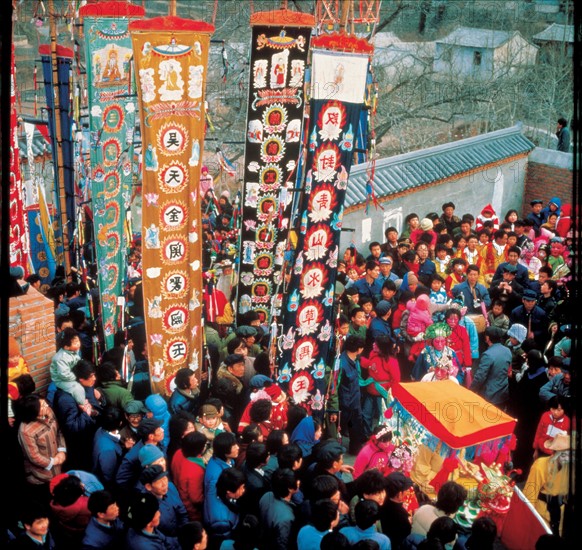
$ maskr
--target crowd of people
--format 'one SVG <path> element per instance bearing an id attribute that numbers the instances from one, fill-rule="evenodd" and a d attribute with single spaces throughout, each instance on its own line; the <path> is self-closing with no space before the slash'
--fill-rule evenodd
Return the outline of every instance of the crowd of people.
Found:
<path id="1" fill-rule="evenodd" d="M 555 438 L 569 434 L 571 330 L 567 311 L 572 245 L 571 207 L 555 197 L 546 205 L 532 200 L 530 213 L 523 219 L 512 209 L 500 220 L 490 204 L 477 215 L 456 216 L 453 202 L 442 204 L 442 214 L 407 215 L 404 229 L 386 228 L 384 242 L 370 242 L 367 252 L 350 245 L 339 263 L 336 287 L 338 372 L 333 371 L 334 355 L 327 362 L 328 391 L 321 415 L 293 403 L 287 397 L 270 345 L 269 330 L 251 309 L 234 322 L 237 254 L 232 250 L 233 206 L 225 194 L 217 200 L 208 188 L 204 224 L 208 234 L 205 339 L 209 364 L 202 376 L 186 367 L 177 371 L 169 398 L 150 392 L 141 285 L 141 242 L 136 239 L 129 257 L 128 334 L 119 332 L 112 348 L 97 358 L 85 289 L 71 278 L 57 280 L 50 292 L 55 301 L 57 353 L 51 359 L 49 392 L 38 393 L 17 340 L 11 337 L 9 353 L 11 463 L 16 506 L 9 512 L 10 528 L 5 535 L 12 548 L 242 549 L 409 548 L 493 548 L 498 530 L 491 518 L 480 518 L 464 531 L 453 519 L 467 497 L 467 490 L 452 480 L 441 485 L 435 502 L 410 478 L 415 453 L 394 435 L 385 413 L 390 387 L 401 381 L 436 382 L 446 379 L 464 385 L 518 419 L 512 458 L 502 465 L 507 471 L 520 469 L 523 481 L 531 469 L 539 486 L 547 481 L 546 463 L 556 453 Z M 555 535 L 559 530 L 561 493 L 546 498 Z M 354 467 L 344 462 L 347 452 L 355 458 Z M 539 548 L 558 539 L 545 537 Z"/>

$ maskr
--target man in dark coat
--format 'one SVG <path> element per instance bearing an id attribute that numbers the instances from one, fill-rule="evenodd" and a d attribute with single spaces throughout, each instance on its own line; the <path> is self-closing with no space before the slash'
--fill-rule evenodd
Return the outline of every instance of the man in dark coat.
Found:
<path id="1" fill-rule="evenodd" d="M 527 290 L 523 292 L 522 300 L 522 304 L 514 309 L 510 315 L 510 322 L 512 325 L 516 323 L 523 325 L 528 329 L 527 337 L 535 339 L 536 343 L 543 348 L 549 337 L 548 330 L 548 320 L 546 312 L 536 304 L 537 298 L 536 292 L 532 290 Z"/>
<path id="2" fill-rule="evenodd" d="M 66 441 L 69 452 L 67 456 L 67 469 L 76 469 L 92 472 L 92 457 L 93 439 L 98 427 L 97 419 L 105 402 L 94 388 L 96 379 L 95 374 L 95 367 L 87 361 L 81 359 L 73 368 L 74 375 L 85 391 L 85 395 L 92 407 L 92 411 L 90 415 L 81 409 L 72 395 L 60 389 L 55 392 L 53 404 L 53 410 Z"/>
<path id="3" fill-rule="evenodd" d="M 512 358 L 511 351 L 502 344 L 503 332 L 496 327 L 488 327 L 485 331 L 485 341 L 489 348 L 482 355 L 477 369 L 474 376 L 470 389 L 481 395 L 484 399 L 502 409 L 506 406 L 509 396 L 508 372 Z"/>

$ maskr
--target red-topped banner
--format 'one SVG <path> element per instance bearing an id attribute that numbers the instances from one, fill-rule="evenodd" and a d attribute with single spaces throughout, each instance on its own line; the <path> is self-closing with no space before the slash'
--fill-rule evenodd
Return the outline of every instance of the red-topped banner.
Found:
<path id="1" fill-rule="evenodd" d="M 204 107 L 208 54 L 213 26 L 203 22 L 170 17 L 130 22 L 135 69 L 140 107 L 143 158 L 142 257 L 146 333 L 152 384 L 156 393 L 171 394 L 173 377 L 178 369 L 186 366 L 199 373 L 202 365 L 202 227 L 199 189 L 201 161 L 203 155 L 205 114 Z"/>
<path id="2" fill-rule="evenodd" d="M 216 28 L 212 24 L 201 21 L 185 19 L 173 16 L 164 16 L 155 18 L 139 20 L 131 22 L 129 29 L 133 31 L 185 31 L 198 32 L 212 34 Z"/>
<path id="3" fill-rule="evenodd" d="M 250 22 L 251 26 L 259 25 L 264 26 L 289 27 L 293 26 L 306 27 L 311 28 L 315 26 L 315 17 L 309 14 L 288 10 L 283 9 L 279 10 L 267 11 L 253 13 L 250 18 Z"/>
<path id="4" fill-rule="evenodd" d="M 374 47 L 366 39 L 344 33 L 334 33 L 330 34 L 323 34 L 312 39 L 312 48 L 320 48 L 338 51 L 358 53 L 373 53 Z"/>
<path id="5" fill-rule="evenodd" d="M 145 11 L 143 7 L 132 4 L 123 0 L 112 0 L 112 1 L 93 3 L 95 4 L 87 4 L 79 9 L 79 17 L 142 17 L 145 15 Z"/>
<path id="6" fill-rule="evenodd" d="M 72 58 L 74 57 L 74 53 L 72 49 L 59 45 L 57 45 L 56 49 L 56 53 L 58 57 Z M 44 44 L 39 46 L 39 55 L 50 56 L 52 53 L 50 45 Z"/>

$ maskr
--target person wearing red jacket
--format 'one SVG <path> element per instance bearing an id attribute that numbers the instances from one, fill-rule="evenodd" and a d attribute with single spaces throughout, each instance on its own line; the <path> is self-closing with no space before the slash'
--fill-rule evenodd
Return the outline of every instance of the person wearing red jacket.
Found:
<path id="1" fill-rule="evenodd" d="M 202 508 L 204 501 L 204 487 L 205 463 L 202 457 L 208 440 L 202 432 L 191 432 L 183 437 L 181 441 L 181 448 L 173 455 L 171 466 L 172 479 L 178 491 L 180 498 L 184 504 L 190 521 L 202 521 Z"/>
<path id="2" fill-rule="evenodd" d="M 570 434 L 570 419 L 566 414 L 565 408 L 566 406 L 566 401 L 562 396 L 556 395 L 549 400 L 549 410 L 543 413 L 539 422 L 536 432 L 533 445 L 534 453 L 534 458 L 546 455 L 552 455 L 553 451 L 544 446 L 546 441 L 552 441 L 558 433 Z"/>
<path id="3" fill-rule="evenodd" d="M 386 393 L 394 383 L 400 383 L 401 377 L 400 369 L 398 362 L 392 354 L 394 353 L 394 342 L 387 336 L 379 336 L 375 341 L 374 347 L 368 358 L 360 357 L 360 366 L 368 372 L 367 384 L 362 404 L 362 413 L 365 432 L 366 437 L 369 438 L 373 434 L 374 425 L 379 421 L 381 400 L 385 397 Z"/>
<path id="4" fill-rule="evenodd" d="M 465 380 L 465 385 L 470 384 L 471 380 L 470 374 L 472 363 L 472 356 L 469 336 L 466 328 L 459 325 L 461 319 L 461 315 L 459 309 L 448 309 L 445 314 L 445 320 L 447 324 L 451 329 L 451 333 L 447 339 L 447 346 L 451 348 L 456 354 L 460 365 L 464 374 L 465 379 L 469 373 L 469 380 Z"/>

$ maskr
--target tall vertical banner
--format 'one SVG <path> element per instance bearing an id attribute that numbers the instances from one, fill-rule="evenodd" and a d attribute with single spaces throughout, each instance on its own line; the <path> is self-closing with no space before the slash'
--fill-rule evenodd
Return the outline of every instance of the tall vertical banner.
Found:
<path id="1" fill-rule="evenodd" d="M 10 220 L 9 243 L 9 258 L 10 266 L 18 266 L 23 268 L 27 276 L 30 272 L 28 220 L 24 209 L 23 188 L 21 176 L 18 140 L 18 125 L 16 109 L 16 91 L 14 45 L 12 43 L 11 56 L 10 93 L 10 134 L 9 138 L 10 154 L 10 168 L 9 208 Z"/>
<path id="2" fill-rule="evenodd" d="M 58 199 L 60 190 L 63 186 L 66 200 L 66 214 L 69 238 L 71 243 L 76 224 L 76 207 L 74 182 L 73 135 L 73 122 L 70 87 L 71 71 L 74 53 L 71 49 L 57 45 L 58 82 L 53 82 L 53 73 L 51 59 L 51 47 L 47 45 L 41 45 L 38 50 L 41 56 L 48 113 L 48 126 L 51 143 L 54 171 L 54 177 L 56 196 L 55 204 L 58 214 L 58 227 L 55 232 L 57 241 L 57 263 L 63 263 L 64 259 L 63 253 L 71 253 L 63 250 L 62 231 L 61 223 L 62 217 L 60 202 Z M 62 159 L 64 167 L 64 181 L 59 181 L 58 159 L 55 121 L 54 86 L 58 86 L 62 152 Z M 72 254 L 71 259 L 74 265 Z"/>
<path id="3" fill-rule="evenodd" d="M 126 279 L 128 242 L 125 229 L 126 215 L 132 197 L 133 161 L 133 141 L 137 101 L 132 95 L 132 45 L 128 27 L 130 18 L 142 18 L 145 12 L 142 7 L 123 2 L 105 2 L 83 6 L 78 13 L 84 20 L 90 130 L 90 173 L 91 203 L 95 236 L 95 244 L 105 347 L 109 350 L 113 345 L 114 335 L 122 325 L 123 309 L 117 305 L 117 297 L 122 296 Z"/>
<path id="4" fill-rule="evenodd" d="M 198 372 L 202 359 L 202 287 L 201 198 L 199 194 L 199 182 L 204 140 L 204 102 L 209 46 L 214 27 L 208 23 L 169 16 L 131 22 L 129 27 L 132 39 L 140 108 L 143 158 L 142 256 L 145 321 L 152 384 L 157 393 L 169 393 L 171 380 L 176 370 L 187 366 Z"/>
<path id="5" fill-rule="evenodd" d="M 280 361 L 279 382 L 288 383 L 288 391 L 292 400 L 317 414 L 323 410 L 325 390 L 325 369 L 334 330 L 333 307 L 344 199 L 353 158 L 358 124 L 365 96 L 367 69 L 374 48 L 365 40 L 346 35 L 331 34 L 312 39 L 312 55 L 310 121 L 307 139 L 308 149 L 306 161 L 304 195 L 300 204 L 301 223 L 293 272 L 286 297 L 283 330 L 279 343 Z"/>
<path id="6" fill-rule="evenodd" d="M 311 32 L 316 20 L 313 16 L 288 10 L 276 10 L 269 12 L 256 12 L 251 17 L 252 34 L 249 91 L 245 153 L 245 169 L 241 232 L 241 248 L 238 293 L 238 315 L 254 309 L 259 315 L 262 322 L 269 324 L 276 295 L 280 293 L 284 252 L 288 232 L 293 189 L 297 178 L 297 166 L 301 150 L 301 133 L 305 101 L 304 94 L 305 72 Z"/>

